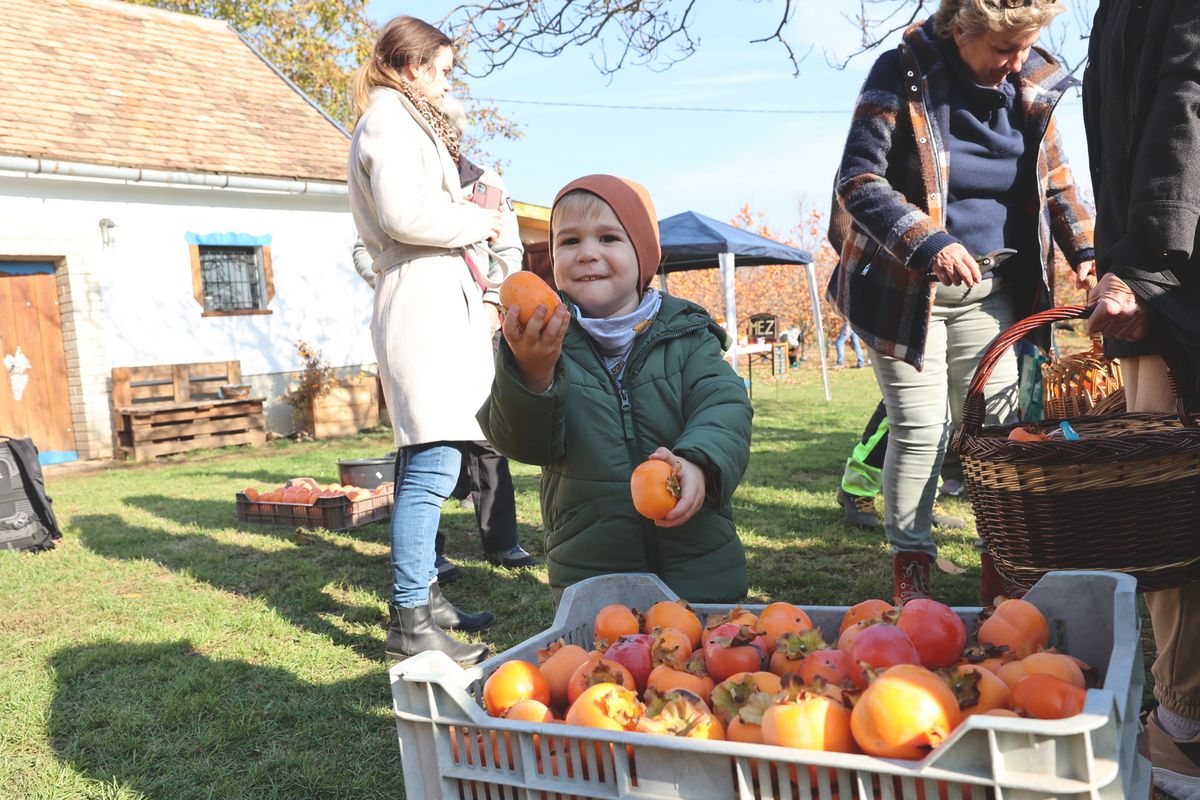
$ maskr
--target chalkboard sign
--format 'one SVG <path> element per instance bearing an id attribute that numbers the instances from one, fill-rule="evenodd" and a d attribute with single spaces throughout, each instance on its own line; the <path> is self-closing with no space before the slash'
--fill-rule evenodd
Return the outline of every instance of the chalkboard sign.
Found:
<path id="1" fill-rule="evenodd" d="M 789 359 L 789 345 L 785 342 L 778 342 L 773 344 L 772 353 L 772 374 L 777 377 L 782 377 L 786 375 L 788 371 Z"/>
<path id="2" fill-rule="evenodd" d="M 747 338 L 752 342 L 760 338 L 769 341 L 774 341 L 777 337 L 777 316 L 768 314 L 756 314 L 749 317 Z"/>

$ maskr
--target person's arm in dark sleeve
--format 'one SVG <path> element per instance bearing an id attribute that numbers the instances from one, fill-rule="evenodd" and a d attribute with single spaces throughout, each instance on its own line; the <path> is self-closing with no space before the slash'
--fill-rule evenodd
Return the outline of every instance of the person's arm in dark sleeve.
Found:
<path id="1" fill-rule="evenodd" d="M 496 361 L 496 372 L 490 395 L 476 416 L 488 441 L 503 455 L 513 460 L 537 466 L 546 466 L 565 457 L 565 411 L 569 388 L 561 358 L 556 366 L 553 382 L 548 390 L 540 394 L 533 393 L 524 384 L 508 343 L 501 336 Z"/>

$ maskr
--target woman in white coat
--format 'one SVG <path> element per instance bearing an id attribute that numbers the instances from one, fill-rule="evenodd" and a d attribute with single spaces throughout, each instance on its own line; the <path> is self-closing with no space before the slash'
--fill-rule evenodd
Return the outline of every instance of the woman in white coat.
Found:
<path id="1" fill-rule="evenodd" d="M 466 614 L 446 601 L 436 583 L 434 544 L 443 501 L 451 494 L 460 472 L 462 444 L 484 439 L 474 415 L 487 396 L 494 371 L 488 326 L 498 312 L 483 301 L 486 243 L 501 233 L 501 215 L 464 200 L 458 177 L 458 134 L 440 111 L 454 63 L 450 38 L 415 17 L 396 17 L 382 29 L 371 58 L 356 74 L 354 98 L 359 115 L 349 155 L 348 180 L 351 211 L 377 276 L 371 332 L 397 448 L 395 504 L 392 519 L 392 586 L 386 652 L 395 659 L 436 648 L 465 666 L 486 658 L 487 645 L 460 643 L 442 629 L 479 630 L 492 622 L 491 613 Z"/>

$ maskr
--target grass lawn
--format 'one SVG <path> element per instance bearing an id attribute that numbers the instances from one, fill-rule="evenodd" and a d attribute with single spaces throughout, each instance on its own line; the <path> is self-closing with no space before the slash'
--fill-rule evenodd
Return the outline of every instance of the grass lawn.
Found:
<path id="1" fill-rule="evenodd" d="M 279 440 L 258 447 L 205 452 L 143 465 L 110 464 L 96 469 L 51 471 L 47 482 L 66 535 L 58 550 L 40 555 L 0 553 L 0 797 L 16 798 L 402 798 L 403 782 L 383 658 L 388 528 L 381 523 L 343 533 L 238 525 L 233 493 L 246 485 L 271 486 L 300 475 L 335 481 L 337 459 L 381 455 L 391 449 L 390 434 L 372 433 L 351 439 L 303 443 Z M 781 386 L 756 371 L 754 456 L 735 501 L 737 520 L 749 556 L 752 600 L 785 599 L 802 604 L 845 604 L 890 593 L 890 565 L 882 534 L 847 529 L 833 497 L 845 459 L 879 398 L 870 369 L 833 372 L 834 403 L 824 402 L 818 373 L 808 369 Z M 497 652 L 549 625 L 553 610 L 543 570 L 510 571 L 492 567 L 481 559 L 472 513 L 451 501 L 443 515 L 449 553 L 467 575 L 446 593 L 465 608 L 492 608 L 500 619 L 485 637 Z M 973 527 L 939 536 L 943 556 L 967 569 L 962 575 L 935 575 L 938 598 L 955 605 L 974 605 L 978 576 Z M 521 542 L 528 550 L 542 554 L 535 469 L 514 464 Z M 969 516 L 967 504 L 951 501 L 949 511 Z"/>

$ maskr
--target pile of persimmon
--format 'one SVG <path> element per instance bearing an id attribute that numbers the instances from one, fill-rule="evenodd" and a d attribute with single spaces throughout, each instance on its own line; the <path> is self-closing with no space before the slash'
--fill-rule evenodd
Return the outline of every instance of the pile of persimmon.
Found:
<path id="1" fill-rule="evenodd" d="M 592 649 L 560 640 L 538 653 L 539 664 L 511 660 L 492 673 L 484 684 L 483 699 L 488 712 L 496 716 L 692 738 L 718 739 L 833 752 L 858 753 L 888 758 L 919 759 L 950 737 L 963 720 L 979 714 L 1058 720 L 1082 712 L 1087 686 L 1096 684 L 1094 672 L 1079 660 L 1047 648 L 1050 626 L 1037 607 L 1023 600 L 998 598 L 998 604 L 981 612 L 974 635 L 969 640 L 966 623 L 950 608 L 933 600 L 914 600 L 899 608 L 880 600 L 866 600 L 845 611 L 835 643 L 827 643 L 804 610 L 787 602 L 772 603 L 756 614 L 740 607 L 702 621 L 684 601 L 659 602 L 643 613 L 616 603 L 600 610 L 594 619 Z"/>
<path id="2" fill-rule="evenodd" d="M 290 478 L 284 486 L 261 491 L 253 487 L 248 487 L 242 491 L 251 502 L 262 503 L 281 503 L 311 505 L 323 497 L 346 497 L 353 502 L 392 492 L 392 484 L 388 483 L 382 484 L 374 489 L 332 483 L 328 484 L 319 484 L 314 478 Z"/>

